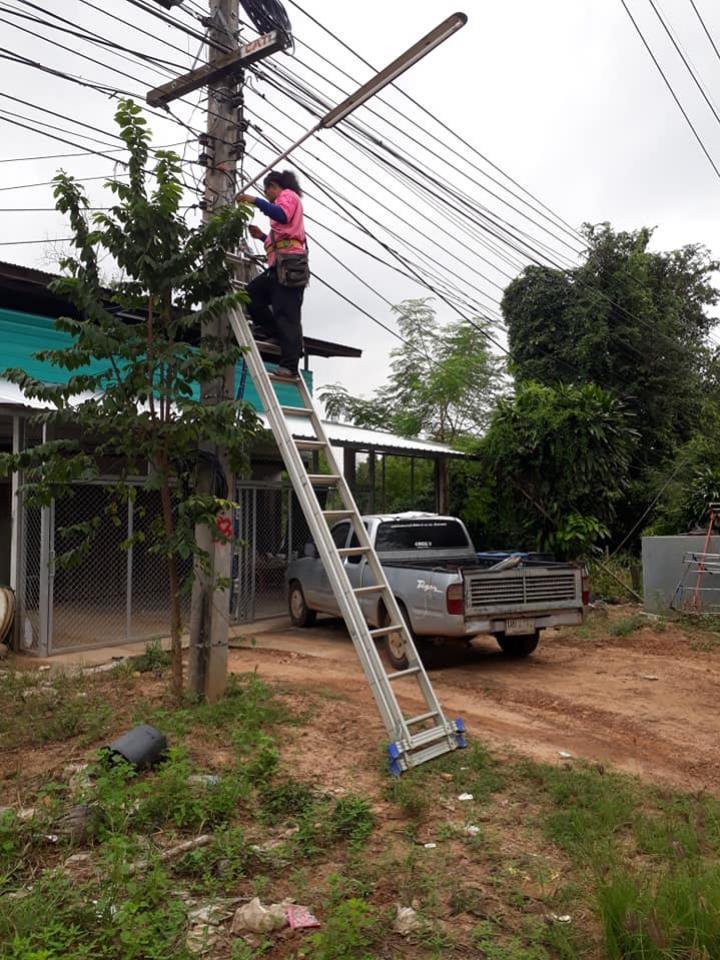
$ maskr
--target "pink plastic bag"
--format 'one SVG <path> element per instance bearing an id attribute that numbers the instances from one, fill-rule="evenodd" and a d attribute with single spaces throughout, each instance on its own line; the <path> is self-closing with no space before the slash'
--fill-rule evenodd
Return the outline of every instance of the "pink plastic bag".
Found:
<path id="1" fill-rule="evenodd" d="M 292 904 L 287 907 L 287 917 L 289 925 L 292 929 L 304 929 L 321 927 L 320 923 L 307 907 Z"/>

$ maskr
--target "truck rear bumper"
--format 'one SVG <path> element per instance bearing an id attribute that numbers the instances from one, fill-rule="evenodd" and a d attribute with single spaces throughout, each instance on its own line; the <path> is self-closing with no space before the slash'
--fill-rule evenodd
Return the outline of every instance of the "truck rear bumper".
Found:
<path id="1" fill-rule="evenodd" d="M 545 629 L 550 627 L 579 625 L 583 623 L 584 615 L 583 609 L 575 609 L 571 610 L 559 610 L 546 613 L 540 613 L 534 614 L 530 612 L 517 613 L 512 619 L 520 619 L 527 622 L 529 634 L 538 629 Z M 486 618 L 470 618 L 465 621 L 466 636 L 470 637 L 484 633 L 492 634 L 505 632 L 505 627 L 508 617 L 490 617 Z"/>

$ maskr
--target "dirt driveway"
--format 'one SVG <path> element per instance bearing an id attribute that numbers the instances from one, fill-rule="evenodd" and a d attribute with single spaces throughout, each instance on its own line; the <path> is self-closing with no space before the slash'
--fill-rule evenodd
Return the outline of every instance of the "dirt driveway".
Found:
<path id="1" fill-rule="evenodd" d="M 432 682 L 449 716 L 462 716 L 471 735 L 540 760 L 558 760 L 559 750 L 683 789 L 720 792 L 720 702 L 720 641 L 715 634 L 703 634 L 671 624 L 645 623 L 634 610 L 621 607 L 577 630 L 547 632 L 535 654 L 524 662 L 503 659 L 492 638 L 477 638 L 470 649 L 450 654 L 444 667 L 431 671 Z M 384 732 L 343 623 L 327 620 L 310 630 L 286 629 L 239 638 L 231 654 L 231 670 L 257 670 L 261 676 L 284 680 L 353 704 L 345 722 L 355 725 L 352 740 L 356 742 L 358 721 L 369 736 L 381 741 Z M 404 707 L 416 706 L 411 680 L 394 685 Z M 334 710 L 334 723 L 343 722 L 342 711 Z"/>

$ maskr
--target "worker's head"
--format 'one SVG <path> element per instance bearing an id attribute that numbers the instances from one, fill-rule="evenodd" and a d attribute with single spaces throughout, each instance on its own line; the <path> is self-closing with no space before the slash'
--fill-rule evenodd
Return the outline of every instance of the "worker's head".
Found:
<path id="1" fill-rule="evenodd" d="M 265 178 L 263 184 L 266 197 L 270 202 L 274 202 L 278 196 L 284 189 L 288 189 L 301 196 L 302 192 L 296 176 L 292 171 L 287 170 L 285 171 L 271 171 Z"/>

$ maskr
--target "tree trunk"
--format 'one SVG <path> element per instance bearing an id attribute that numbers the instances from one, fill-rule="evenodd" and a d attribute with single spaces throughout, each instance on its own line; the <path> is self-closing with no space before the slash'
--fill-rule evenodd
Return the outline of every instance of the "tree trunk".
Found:
<path id="1" fill-rule="evenodd" d="M 172 551 L 167 557 L 170 591 L 171 637 L 172 687 L 174 696 L 179 700 L 182 696 L 183 690 L 183 673 L 181 635 L 181 611 L 176 552 Z M 166 478 L 160 489 L 165 536 L 169 541 L 172 537 L 174 528 L 170 487 Z"/>

